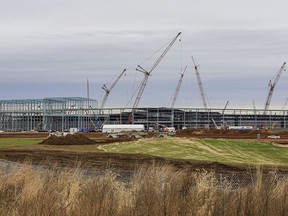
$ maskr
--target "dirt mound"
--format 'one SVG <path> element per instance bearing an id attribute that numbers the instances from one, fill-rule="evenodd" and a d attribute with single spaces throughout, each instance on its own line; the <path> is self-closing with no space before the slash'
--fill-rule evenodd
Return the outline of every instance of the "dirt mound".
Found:
<path id="1" fill-rule="evenodd" d="M 52 135 L 47 139 L 45 140 L 38 144 L 53 145 L 84 145 L 95 144 L 97 143 L 93 140 L 81 134 L 69 134 L 65 136 L 59 136 Z"/>
<path id="2" fill-rule="evenodd" d="M 274 143 L 282 145 L 284 145 L 288 146 L 288 141 L 278 141 L 274 142 Z"/>
<path id="3" fill-rule="evenodd" d="M 125 138 L 108 138 L 100 139 L 96 139 L 95 142 L 100 145 L 109 144 L 117 142 L 124 142 L 135 141 L 135 139 L 131 138 L 123 137 Z"/>
<path id="4" fill-rule="evenodd" d="M 281 138 L 283 138 L 288 139 L 288 132 L 286 131 L 279 131 L 259 130 L 241 130 L 215 129 L 187 129 L 185 130 L 177 131 L 176 136 L 181 137 L 186 137 L 207 138 L 216 138 L 237 139 L 255 139 L 258 137 L 258 133 L 260 135 L 261 139 L 265 139 L 266 138 L 270 135 L 280 135 L 281 133 Z"/>

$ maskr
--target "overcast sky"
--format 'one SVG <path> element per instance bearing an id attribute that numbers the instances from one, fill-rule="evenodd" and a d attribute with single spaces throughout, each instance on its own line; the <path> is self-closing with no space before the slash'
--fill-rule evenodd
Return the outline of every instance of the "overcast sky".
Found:
<path id="1" fill-rule="evenodd" d="M 288 60 L 288 2 L 284 0 L 216 0 L 205 0 L 201 1 L 191 0 L 111 0 L 107 1 L 93 0 L 0 0 L 0 74 L 0 99 L 9 99 L 86 96 L 86 79 L 90 84 L 90 97 L 102 101 L 105 92 L 100 88 L 104 84 L 110 86 L 123 69 L 127 68 L 126 76 L 122 77 L 111 92 L 107 101 L 106 107 L 130 107 L 136 98 L 130 100 L 144 76 L 135 70 L 139 63 L 148 70 L 162 53 L 156 51 L 163 47 L 176 36 L 178 32 L 182 33 L 170 50 L 152 73 L 142 97 L 139 106 L 163 107 L 168 105 L 173 95 L 182 70 L 188 65 L 179 95 L 176 102 L 176 107 L 203 107 L 191 58 L 192 54 L 197 63 L 210 106 L 216 108 L 223 108 L 228 100 L 230 108 L 253 108 L 253 99 L 257 108 L 264 108 L 268 90 L 268 83 L 279 70 L 282 64 Z M 284 71 L 274 90 L 270 108 L 281 108 L 288 96 L 288 73 Z M 144 60 L 151 56 L 148 62 Z"/>

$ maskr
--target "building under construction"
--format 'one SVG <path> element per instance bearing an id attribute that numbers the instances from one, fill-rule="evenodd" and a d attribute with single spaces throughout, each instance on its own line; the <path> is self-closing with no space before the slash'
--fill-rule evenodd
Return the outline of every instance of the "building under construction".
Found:
<path id="1" fill-rule="evenodd" d="M 105 104 L 110 93 L 113 88 L 119 80 L 125 73 L 125 68 L 110 87 L 103 85 L 102 89 L 105 91 L 105 95 L 100 106 L 98 106 L 98 101 L 89 98 L 89 84 L 87 79 L 87 98 L 77 97 L 62 97 L 38 99 L 16 100 L 0 100 L 0 130 L 5 132 L 32 131 L 65 131 L 75 127 L 78 130 L 87 132 L 100 130 L 104 124 L 143 124 L 146 130 L 156 130 L 162 127 L 175 127 L 176 129 L 189 128 L 204 128 L 257 129 L 267 128 L 270 129 L 287 129 L 287 110 L 270 110 L 269 108 L 273 92 L 278 81 L 285 68 L 286 62 L 281 66 L 274 78 L 269 81 L 269 89 L 264 110 L 257 110 L 254 105 L 254 109 L 227 109 L 228 100 L 223 109 L 216 109 L 210 108 L 209 102 L 199 73 L 198 66 L 192 56 L 192 59 L 200 92 L 203 104 L 203 108 L 174 108 L 175 103 L 180 89 L 187 66 L 181 74 L 170 108 L 142 108 L 138 106 L 148 81 L 152 73 L 177 40 L 181 33 L 180 31 L 173 39 L 168 42 L 166 47 L 151 67 L 147 67 L 145 63 L 151 56 L 137 66 L 136 71 L 141 72 L 144 76 L 137 90 L 132 96 L 136 95 L 132 108 L 105 108 Z"/>
<path id="2" fill-rule="evenodd" d="M 288 125 L 288 114 L 286 110 L 269 110 L 243 109 L 218 109 L 184 108 L 138 108 L 134 110 L 121 108 L 111 108 L 99 109 L 97 100 L 78 97 L 57 97 L 55 98 L 33 99 L 11 100 L 0 100 L 0 130 L 6 132 L 35 131 L 65 131 L 71 128 L 76 128 L 80 131 L 86 132 L 97 131 L 105 124 L 125 124 L 129 123 L 138 124 L 143 124 L 146 130 L 157 130 L 164 126 L 169 127 L 173 126 L 177 129 L 187 128 L 196 129 L 204 128 L 208 129 L 217 128 L 244 129 L 250 128 L 257 129 L 263 128 L 274 129 L 287 129 Z"/>
<path id="3" fill-rule="evenodd" d="M 55 98 L 33 99 L 11 100 L 0 100 L 0 130 L 10 132 L 29 131 L 33 130 L 38 131 L 64 131 L 72 127 L 73 128 L 85 129 L 98 127 L 93 125 L 94 121 L 89 119 L 95 117 L 92 112 L 94 106 L 94 108 L 98 106 L 97 101 L 95 100 L 78 97 L 57 97 Z"/>

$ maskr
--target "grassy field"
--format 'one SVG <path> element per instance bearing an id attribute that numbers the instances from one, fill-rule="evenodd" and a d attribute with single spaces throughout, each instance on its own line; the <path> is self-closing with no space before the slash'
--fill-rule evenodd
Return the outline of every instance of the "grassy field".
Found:
<path id="1" fill-rule="evenodd" d="M 45 145 L 39 145 L 39 143 L 46 139 L 42 138 L 0 138 L 0 150 L 3 149 L 29 149 L 38 150 L 36 149 L 43 150 L 56 150 L 63 151 L 84 152 L 96 152 L 103 151 L 96 148 L 99 146 L 95 145 Z"/>
<path id="2" fill-rule="evenodd" d="M 1 138 L 0 141 L 0 148 L 4 148 L 19 147 L 25 147 L 34 146 L 43 140 L 44 139 L 38 138 Z"/>
<path id="3" fill-rule="evenodd" d="M 106 152 L 125 153 L 139 153 L 162 157 L 178 159 L 182 159 L 212 162 L 217 162 L 234 165 L 266 165 L 278 167 L 288 167 L 288 148 L 282 148 L 273 146 L 271 143 L 251 141 L 252 140 L 237 140 L 215 139 L 204 139 L 182 138 L 167 138 L 163 139 L 148 139 L 125 143 L 112 144 L 99 147 L 101 149 Z"/>
<path id="4" fill-rule="evenodd" d="M 28 149 L 55 150 L 79 152 L 102 152 L 117 153 L 140 154 L 156 156 L 166 158 L 179 159 L 183 159 L 204 162 L 217 162 L 230 165 L 243 166 L 252 165 L 250 166 L 261 165 L 265 165 L 271 167 L 283 167 L 288 168 L 288 148 L 276 147 L 270 143 L 250 140 L 209 139 L 180 138 L 175 137 L 173 138 L 156 138 L 142 139 L 129 142 L 125 142 L 103 145 L 83 145 L 65 146 L 37 145 L 44 139 L 34 138 L 0 138 L 0 149 Z"/>
<path id="5" fill-rule="evenodd" d="M 16 164 L 3 163 L 0 167 L 0 215 L 104 215 L 113 215 L 117 216 L 132 215 L 197 215 L 201 216 L 212 215 L 287 215 L 288 203 L 288 182 L 286 178 L 276 173 L 262 173 L 262 166 L 257 166 L 255 178 L 252 179 L 252 172 L 248 174 L 250 181 L 245 178 L 241 180 L 242 175 L 237 178 L 221 178 L 212 171 L 198 170 L 192 171 L 164 164 L 152 166 L 144 164 L 135 170 L 129 181 L 120 181 L 117 174 L 108 168 L 103 175 L 84 175 L 81 170 L 54 166 L 48 170 L 37 169 L 28 161 L 20 166 Z M 0 150 L 15 149 L 34 149 L 36 154 L 42 152 L 36 150 L 55 150 L 77 152 L 96 152 L 140 154 L 144 154 L 168 158 L 210 162 L 218 162 L 231 165 L 243 166 L 248 164 L 252 166 L 257 164 L 288 168 L 288 148 L 276 147 L 271 143 L 248 140 L 175 138 L 153 138 L 102 145 L 80 145 L 68 146 L 38 145 L 42 140 L 38 138 L 0 138 Z M 61 152 L 61 158 L 68 152 Z M 104 159 L 101 163 L 105 163 Z"/>

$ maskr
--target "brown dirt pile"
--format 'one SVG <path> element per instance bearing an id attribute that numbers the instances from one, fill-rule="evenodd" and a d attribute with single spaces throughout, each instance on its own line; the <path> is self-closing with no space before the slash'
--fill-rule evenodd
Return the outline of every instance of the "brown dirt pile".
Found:
<path id="1" fill-rule="evenodd" d="M 274 143 L 282 145 L 284 145 L 288 146 L 288 141 L 278 141 L 274 142 Z"/>
<path id="2" fill-rule="evenodd" d="M 133 141 L 133 139 L 131 138 L 103 138 L 91 139 L 84 135 L 80 134 L 69 134 L 65 136 L 60 136 L 52 135 L 48 138 L 40 143 L 38 144 L 51 145 L 89 145 L 98 144 L 100 145 L 113 143 L 118 142 L 124 142 Z"/>
<path id="3" fill-rule="evenodd" d="M 282 140 L 283 139 L 288 139 L 288 131 L 265 130 L 224 130 L 226 129 L 220 130 L 212 129 L 208 130 L 202 129 L 187 129 L 185 130 L 177 131 L 176 137 L 186 137 L 207 138 L 216 138 L 237 139 L 256 139 L 258 134 L 260 134 L 261 139 L 266 139 L 270 135 L 280 135 Z"/>
<path id="4" fill-rule="evenodd" d="M 93 140 L 81 134 L 69 134 L 65 136 L 63 136 L 57 137 L 59 136 L 52 135 L 47 139 L 43 141 L 40 143 L 38 144 L 53 145 L 84 145 L 95 144 L 97 143 Z"/>

